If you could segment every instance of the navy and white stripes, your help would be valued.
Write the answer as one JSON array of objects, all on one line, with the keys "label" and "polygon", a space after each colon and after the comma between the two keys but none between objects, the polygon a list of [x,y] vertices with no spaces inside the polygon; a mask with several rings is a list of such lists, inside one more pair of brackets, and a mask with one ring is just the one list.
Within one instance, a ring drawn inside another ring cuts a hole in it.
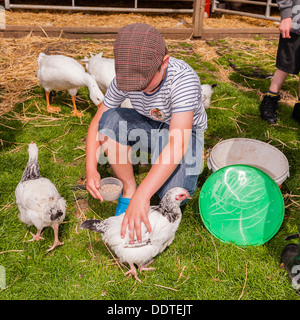
[{"label": "navy and white stripes", "polygon": [[160,120],[169,124],[171,119],[172,114],[181,112],[192,111],[194,112],[193,121],[193,125],[200,129],[204,130],[207,129],[207,116],[202,102],[201,93],[201,86],[199,78],[195,71],[185,62],[176,58],[170,57],[166,75],[159,89],[154,94],[147,94],[141,91],[127,92],[119,90],[116,85],[116,78],[112,81],[107,91],[103,102],[106,107],[113,108],[118,107],[127,98],[129,98],[134,109],[141,114],[150,118],[151,118],[151,110],[157,109],[164,114],[164,118]]}]

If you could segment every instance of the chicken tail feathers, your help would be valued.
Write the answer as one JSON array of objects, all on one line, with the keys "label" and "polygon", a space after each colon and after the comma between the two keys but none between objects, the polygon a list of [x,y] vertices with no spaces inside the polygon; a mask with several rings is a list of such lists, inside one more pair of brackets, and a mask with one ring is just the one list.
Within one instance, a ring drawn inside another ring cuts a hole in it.
[{"label": "chicken tail feathers", "polygon": [[80,225],[81,229],[87,229],[96,232],[100,233],[104,233],[105,231],[105,226],[102,221],[94,219],[89,219],[85,221]]},{"label": "chicken tail feathers", "polygon": [[37,162],[29,161],[23,173],[22,177],[21,182],[24,182],[29,180],[33,180],[37,179],[41,177],[38,163]]}]

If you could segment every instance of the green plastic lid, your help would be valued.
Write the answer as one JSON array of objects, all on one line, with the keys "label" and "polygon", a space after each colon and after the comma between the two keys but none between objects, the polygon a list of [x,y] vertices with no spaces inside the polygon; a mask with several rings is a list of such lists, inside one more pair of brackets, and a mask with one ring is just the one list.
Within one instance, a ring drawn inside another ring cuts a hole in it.
[{"label": "green plastic lid", "polygon": [[201,217],[206,228],[217,238],[224,242],[234,243],[238,245],[260,245],[270,240],[278,231],[283,221],[284,215],[284,203],[282,194],[279,188],[273,179],[263,171],[254,167],[247,165],[231,165],[222,168],[211,174],[202,187],[199,198],[199,208]]}]

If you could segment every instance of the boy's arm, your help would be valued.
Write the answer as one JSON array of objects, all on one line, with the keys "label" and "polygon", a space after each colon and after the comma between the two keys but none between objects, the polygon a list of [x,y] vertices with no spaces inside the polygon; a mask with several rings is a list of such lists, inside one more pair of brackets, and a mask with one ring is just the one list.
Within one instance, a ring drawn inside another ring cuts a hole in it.
[{"label": "boy's arm", "polygon": [[293,1],[291,0],[276,0],[277,3],[280,11],[281,18],[282,20],[286,18],[290,18],[292,17],[292,13]]},{"label": "boy's arm", "polygon": [[109,109],[102,102],[100,106],[97,111],[97,112],[91,122],[88,131],[86,145],[86,168],[87,176],[86,187],[88,191],[93,197],[102,200],[104,199],[99,191],[100,185],[100,181],[101,177],[97,170],[98,160],[96,156],[101,143],[97,140],[98,130],[98,125],[102,115],[105,111]]},{"label": "boy's arm", "polygon": [[131,242],[133,242],[134,236],[134,231],[136,232],[137,240],[142,242],[141,235],[141,224],[143,221],[149,232],[151,232],[151,226],[148,217],[148,212],[151,198],[155,193],[171,175],[186,152],[188,145],[193,123],[193,111],[186,112],[176,113],[172,115],[169,131],[169,142],[162,151],[161,153],[147,175],[138,188],[131,200],[122,223],[121,230],[121,237],[125,236],[126,227],[128,227]]}]

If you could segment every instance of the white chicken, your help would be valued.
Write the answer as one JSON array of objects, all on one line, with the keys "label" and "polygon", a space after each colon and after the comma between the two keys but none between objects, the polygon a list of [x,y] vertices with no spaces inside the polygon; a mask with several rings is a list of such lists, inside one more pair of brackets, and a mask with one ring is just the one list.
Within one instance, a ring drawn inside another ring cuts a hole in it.
[{"label": "white chicken", "polygon": [[137,265],[140,271],[154,269],[152,268],[146,268],[154,261],[153,259],[156,255],[164,251],[166,247],[172,243],[181,220],[181,215],[180,203],[187,198],[191,198],[188,192],[184,189],[176,186],[168,191],[157,206],[150,206],[148,216],[152,230],[150,234],[143,223],[141,227],[142,241],[140,244],[136,239],[134,244],[130,243],[128,229],[123,240],[120,238],[121,226],[125,213],[118,216],[113,216],[103,221],[92,219],[84,221],[81,225],[81,229],[88,229],[102,234],[103,241],[108,244],[122,263],[124,262],[129,264],[130,270],[124,275],[131,274],[137,281],[142,282],[138,277],[134,264]]},{"label": "white chicken", "polygon": [[[101,91],[105,94],[111,82],[114,78],[116,74],[115,73],[115,63],[114,59],[106,58],[102,57],[104,52],[94,55],[90,53],[91,57],[89,58],[85,57],[82,61],[85,62],[86,68],[89,74],[91,74],[95,79]],[[129,99],[125,99],[121,105],[121,107],[132,108],[131,103]]]},{"label": "white chicken", "polygon": [[88,86],[90,98],[97,107],[102,102],[104,97],[95,80],[92,76],[85,71],[83,66],[79,62],[72,58],[61,55],[47,55],[43,53],[40,53],[38,59],[38,66],[37,77],[39,78],[41,86],[46,90],[47,111],[50,113],[61,111],[59,107],[51,107],[49,100],[49,95],[51,90],[61,91],[62,90],[68,90],[69,94],[71,95],[73,107],[73,116],[81,117],[83,114],[77,110],[75,101],[77,92],[79,87]]},{"label": "white chicken", "polygon": [[209,108],[211,101],[211,97],[214,91],[213,88],[217,86],[217,84],[210,85],[208,84],[203,84],[202,86],[201,84],[202,96],[202,101],[205,108],[205,109]]},{"label": "white chicken", "polygon": [[60,223],[64,220],[66,212],[66,203],[65,199],[61,197],[53,183],[49,180],[47,178],[41,177],[38,162],[38,149],[35,143],[31,142],[28,146],[29,159],[21,180],[18,185],[15,191],[16,201],[19,211],[19,219],[29,226],[34,225],[37,229],[37,233],[32,240],[38,240],[42,239],[41,234],[43,228],[50,226],[53,228],[55,238],[54,243],[47,252],[52,250],[59,245],[63,245],[65,243],[60,242],[58,238],[58,228]]}]

